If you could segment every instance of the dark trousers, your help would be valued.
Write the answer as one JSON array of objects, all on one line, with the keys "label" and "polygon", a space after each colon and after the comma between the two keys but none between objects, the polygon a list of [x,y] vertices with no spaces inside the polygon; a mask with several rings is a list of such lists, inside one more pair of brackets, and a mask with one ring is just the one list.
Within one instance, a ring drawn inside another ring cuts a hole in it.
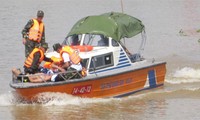
[{"label": "dark trousers", "polygon": [[25,48],[25,57],[27,58],[30,53],[31,53],[34,48],[39,46],[39,43],[37,42],[35,42],[31,40],[27,39],[26,41]]},{"label": "dark trousers", "polygon": [[24,73],[27,74],[34,74],[39,72],[39,69],[33,70],[35,69],[29,68],[28,69],[25,65],[24,68]]}]

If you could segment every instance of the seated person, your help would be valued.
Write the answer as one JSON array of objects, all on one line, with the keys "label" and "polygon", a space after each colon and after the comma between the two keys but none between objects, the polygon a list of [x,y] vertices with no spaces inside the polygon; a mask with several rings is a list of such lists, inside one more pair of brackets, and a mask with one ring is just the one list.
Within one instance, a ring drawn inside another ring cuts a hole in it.
[{"label": "seated person", "polygon": [[[63,74],[64,77],[67,79],[75,78],[74,73],[81,72],[82,70],[81,59],[79,55],[78,55],[74,49],[68,46],[66,46],[62,47],[59,43],[57,43],[53,45],[54,52],[55,51],[59,53],[61,57],[63,62],[62,63],[61,67],[57,66],[57,68],[63,69],[62,71],[64,70],[69,72]],[[76,78],[80,78],[82,76],[77,75]],[[62,77],[62,76],[60,77],[61,79]]]},{"label": "seated person", "polygon": [[43,60],[44,61],[53,62],[49,57],[48,59],[45,55],[45,51],[46,52],[48,48],[48,44],[46,43],[42,43],[39,47],[38,49],[37,47],[33,49],[33,50],[26,59],[24,63],[24,70],[25,74],[34,74],[41,71],[39,71],[39,66]]},{"label": "seated person", "polygon": [[101,38],[98,42],[98,46],[108,46],[109,45],[108,41],[109,42],[108,38],[102,35],[100,35]]},{"label": "seated person", "polygon": [[75,35],[70,36],[65,38],[65,39],[62,44],[62,45],[66,45],[73,46],[80,45],[80,41],[79,36],[75,34]]},{"label": "seated person", "polygon": [[80,45],[80,41],[79,40],[78,35],[74,35],[73,37],[72,35],[72,41],[71,45]]}]

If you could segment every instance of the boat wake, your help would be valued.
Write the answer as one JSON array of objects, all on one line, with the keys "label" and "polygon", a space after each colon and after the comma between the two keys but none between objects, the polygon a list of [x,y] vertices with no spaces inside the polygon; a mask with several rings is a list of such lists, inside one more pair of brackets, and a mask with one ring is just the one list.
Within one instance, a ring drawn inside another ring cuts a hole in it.
[{"label": "boat wake", "polygon": [[86,98],[74,96],[68,94],[62,93],[52,93],[48,92],[46,93],[42,93],[37,96],[38,99],[37,102],[47,106],[56,105],[80,105],[92,103],[107,102],[108,102],[112,99],[96,98]]},{"label": "boat wake", "polygon": [[11,92],[3,94],[0,94],[0,106],[10,106],[15,105],[20,106],[29,105],[33,105],[52,106],[65,106],[69,105],[74,106],[82,106],[92,104],[101,104],[120,103],[124,101],[137,101],[143,99],[155,99],[174,98],[188,98],[191,96],[193,99],[195,95],[195,97],[200,98],[199,91],[200,93],[200,87],[198,88],[190,88],[172,89],[157,88],[157,90],[150,90],[147,92],[140,92],[127,97],[119,98],[85,98],[77,97],[63,93],[43,93],[38,96],[38,101],[36,102],[30,102],[32,103],[23,100],[18,97],[14,93]]},{"label": "boat wake", "polygon": [[0,94],[0,106],[8,106],[13,105],[13,100],[15,99],[14,95],[10,92],[6,93]]},{"label": "boat wake", "polygon": [[200,69],[196,69],[189,67],[185,67],[177,70],[172,74],[170,75],[169,76],[166,80],[167,83],[174,84],[189,83],[193,83],[200,82]]},{"label": "boat wake", "polygon": [[37,96],[37,101],[27,102],[29,101],[24,100],[17,95],[15,91],[11,92],[5,93],[4,94],[0,94],[0,106],[4,106],[19,105],[33,105],[38,104],[46,106],[50,106],[54,105],[58,106],[69,105],[77,105],[77,106],[85,104],[107,102],[108,102],[115,98],[111,98],[109,99],[101,98],[84,98],[78,97],[63,93],[52,93],[48,92],[46,93],[42,93]]},{"label": "boat wake", "polygon": [[152,91],[148,92],[150,91],[144,93],[130,96],[127,97],[127,100],[132,100],[130,101],[136,100],[134,101],[147,100],[154,100],[167,99],[182,98],[180,99],[188,98],[186,99],[191,98],[198,98],[199,100],[200,96],[199,94],[200,90],[200,86],[199,88],[186,88],[178,89],[174,90],[176,89],[171,90],[173,89],[168,90],[164,89],[162,90]]}]

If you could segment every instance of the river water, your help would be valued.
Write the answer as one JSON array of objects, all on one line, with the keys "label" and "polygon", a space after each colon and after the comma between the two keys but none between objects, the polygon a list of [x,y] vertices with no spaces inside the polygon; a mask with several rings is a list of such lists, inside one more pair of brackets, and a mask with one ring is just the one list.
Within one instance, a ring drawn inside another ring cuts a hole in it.
[{"label": "river water", "polygon": [[43,104],[29,104],[16,100],[14,94],[14,90],[10,88],[9,83],[11,80],[11,68],[18,67],[22,68],[24,60],[24,47],[22,43],[21,31],[28,20],[34,17],[39,9],[44,10],[45,14],[44,20],[46,28],[46,40],[50,46],[57,42],[62,42],[67,33],[76,21],[86,16],[100,14],[113,11],[122,12],[121,0],[0,0],[0,41],[1,39],[0,48],[0,77],[1,84],[0,91],[0,120],[35,120],[39,119],[56,120],[75,120],[79,119],[86,120],[169,120],[179,119],[184,120],[200,120],[200,113],[199,115],[200,108],[200,46],[198,42],[200,34],[195,31],[200,29],[200,0],[123,0],[123,12],[140,19],[144,24],[146,28],[147,38],[147,42],[143,56],[149,59],[162,60],[167,62],[167,74],[165,80],[165,84],[163,87],[137,93],[127,97],[121,98],[100,99],[92,98],[80,98],[58,93],[48,94],[49,98],[53,98],[48,102],[43,102]]}]

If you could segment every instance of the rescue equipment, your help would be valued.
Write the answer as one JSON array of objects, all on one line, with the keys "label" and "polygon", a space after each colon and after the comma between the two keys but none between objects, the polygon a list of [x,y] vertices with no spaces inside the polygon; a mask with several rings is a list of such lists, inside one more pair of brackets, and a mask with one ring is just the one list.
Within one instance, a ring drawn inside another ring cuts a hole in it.
[{"label": "rescue equipment", "polygon": [[29,32],[29,39],[39,43],[41,40],[44,27],[44,26],[43,22],[39,23],[36,19],[33,19],[34,24],[33,25],[30,29]]},{"label": "rescue equipment", "polygon": [[60,55],[62,59],[62,54],[65,52],[69,54],[70,61],[74,64],[78,64],[81,60],[80,56],[79,56],[77,51],[72,48],[68,46],[64,46],[61,51],[60,54]]},{"label": "rescue equipment", "polygon": [[69,46],[72,48],[76,50],[76,49],[81,52],[88,52],[93,50],[93,46],[87,45],[79,45],[75,46]]},{"label": "rescue equipment", "polygon": [[36,52],[40,52],[41,55],[39,60],[38,65],[39,67],[39,64],[43,61],[44,57],[44,54],[42,50],[38,48],[37,48],[33,49],[33,50],[27,58],[24,64],[24,66],[27,66],[25,67],[30,68],[32,64],[34,56],[34,55]]}]

